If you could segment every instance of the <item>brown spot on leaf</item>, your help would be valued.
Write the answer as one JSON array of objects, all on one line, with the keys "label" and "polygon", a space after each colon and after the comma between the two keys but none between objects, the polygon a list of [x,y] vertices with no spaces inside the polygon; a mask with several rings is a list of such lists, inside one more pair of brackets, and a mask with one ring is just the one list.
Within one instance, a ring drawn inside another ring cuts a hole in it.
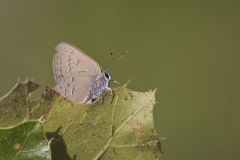
[{"label": "brown spot on leaf", "polygon": [[96,118],[92,118],[91,120],[90,118],[90,122],[91,126],[95,126],[97,123]]},{"label": "brown spot on leaf", "polygon": [[28,93],[32,92],[41,86],[39,84],[32,81],[28,81],[27,84],[27,91]]},{"label": "brown spot on leaf", "polygon": [[13,150],[19,150],[21,148],[21,144],[20,143],[16,143],[12,145]]},{"label": "brown spot on leaf", "polygon": [[57,92],[53,89],[49,87],[46,87],[45,91],[42,95],[43,100],[52,100],[55,94],[56,96]]},{"label": "brown spot on leaf", "polygon": [[138,123],[134,126],[132,127],[134,128],[132,128],[134,132],[142,132],[144,128],[144,125],[142,123]]},{"label": "brown spot on leaf", "polygon": [[134,97],[133,96],[132,92],[128,92],[126,96],[125,95],[124,100],[130,100]]}]

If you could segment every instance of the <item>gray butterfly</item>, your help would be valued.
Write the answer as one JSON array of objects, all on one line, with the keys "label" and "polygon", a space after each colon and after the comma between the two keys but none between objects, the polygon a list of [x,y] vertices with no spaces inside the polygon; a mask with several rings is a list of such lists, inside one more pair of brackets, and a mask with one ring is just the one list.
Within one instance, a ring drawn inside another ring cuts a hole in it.
[{"label": "gray butterfly", "polygon": [[109,87],[109,82],[111,78],[110,74],[102,70],[99,64],[81,50],[78,48],[66,42],[62,42],[55,47],[56,52],[53,58],[53,68],[55,80],[56,84],[55,89],[62,96],[74,103],[79,104],[86,104],[91,103],[98,99],[102,94],[106,90],[111,90]]}]

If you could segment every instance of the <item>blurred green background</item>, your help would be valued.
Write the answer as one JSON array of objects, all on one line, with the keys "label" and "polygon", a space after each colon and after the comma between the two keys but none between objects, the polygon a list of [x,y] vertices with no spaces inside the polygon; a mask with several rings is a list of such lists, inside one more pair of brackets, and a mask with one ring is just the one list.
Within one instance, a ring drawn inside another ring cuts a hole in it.
[{"label": "blurred green background", "polygon": [[92,1],[46,0],[26,0],[22,1],[0,0],[0,94],[4,95],[20,77],[23,81],[27,77],[31,77],[39,82],[54,85],[52,69],[52,58],[54,46],[61,41],[68,41],[77,45],[95,59],[104,69],[112,60],[108,54],[113,51],[118,55],[128,50],[127,56],[112,69],[114,79],[122,83],[132,80],[130,88],[141,91],[145,91],[158,86],[159,90],[157,94],[158,104],[154,114],[157,128],[160,135],[167,138],[163,143],[164,154],[160,159],[167,160],[224,160],[228,159],[235,160],[240,159],[239,149],[240,139],[240,100],[239,70],[240,66],[240,2],[227,0],[205,1],[159,1],[148,0],[129,1],[123,0],[119,1],[111,0]]}]

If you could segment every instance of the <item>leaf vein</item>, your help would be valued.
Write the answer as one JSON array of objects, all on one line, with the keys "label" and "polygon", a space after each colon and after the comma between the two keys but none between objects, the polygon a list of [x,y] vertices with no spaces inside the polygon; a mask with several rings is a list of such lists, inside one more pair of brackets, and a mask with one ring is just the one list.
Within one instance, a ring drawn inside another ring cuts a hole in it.
[{"label": "leaf vein", "polygon": [[[130,119],[144,108],[145,108],[145,105],[142,105],[144,106],[138,108],[135,112],[131,113],[129,117],[118,127],[112,136],[108,141],[105,146],[102,147],[104,148],[102,148],[94,159],[95,160],[99,160],[102,156],[107,150],[114,139],[115,137],[119,132],[127,123]],[[118,95],[121,93],[120,91]],[[117,98],[116,99],[117,101]]]}]

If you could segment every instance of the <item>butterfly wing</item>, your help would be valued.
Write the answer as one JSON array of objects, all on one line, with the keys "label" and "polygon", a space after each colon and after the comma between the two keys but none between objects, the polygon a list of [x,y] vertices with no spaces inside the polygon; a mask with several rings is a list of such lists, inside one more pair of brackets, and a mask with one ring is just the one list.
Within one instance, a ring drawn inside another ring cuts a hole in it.
[{"label": "butterfly wing", "polygon": [[101,74],[101,67],[90,57],[81,50],[78,48],[68,43],[64,42],[62,42],[55,47],[56,52],[53,58],[53,67],[54,75],[56,83],[60,82],[64,79],[66,79],[71,77],[71,73],[75,72],[84,71],[91,76],[94,77],[97,75]]},{"label": "butterfly wing", "polygon": [[82,51],[76,47],[67,43],[61,43],[56,46],[56,54],[54,55],[53,62],[53,67],[55,79],[57,85],[55,86],[55,90],[61,94],[61,95],[74,103],[80,104],[85,103],[88,98],[92,81],[98,76],[101,74],[101,69],[99,65],[93,59],[88,56]]},{"label": "butterfly wing", "polygon": [[91,77],[87,74],[84,72],[74,72],[71,76],[70,78],[64,79],[59,83],[55,86],[55,90],[61,94],[64,97],[74,103],[78,104],[82,104],[88,101],[89,97],[90,89],[91,85],[90,81],[91,82],[92,77]]}]

